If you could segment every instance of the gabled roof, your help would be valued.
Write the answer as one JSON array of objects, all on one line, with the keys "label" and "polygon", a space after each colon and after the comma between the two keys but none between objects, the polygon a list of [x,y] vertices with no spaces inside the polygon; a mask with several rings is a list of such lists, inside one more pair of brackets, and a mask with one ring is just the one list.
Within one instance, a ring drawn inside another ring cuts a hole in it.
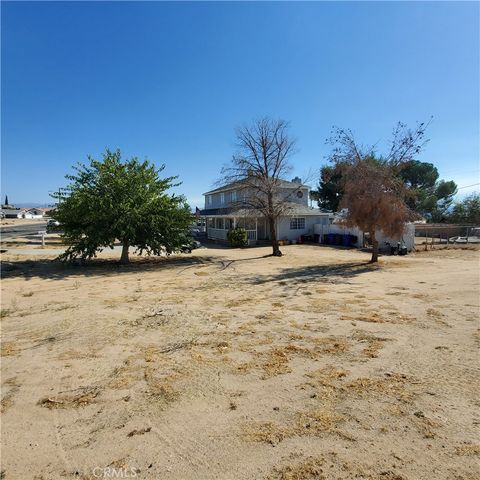
[{"label": "gabled roof", "polygon": [[13,209],[2,209],[1,212],[5,214],[18,214],[27,212],[27,209],[23,208],[17,208]]},{"label": "gabled roof", "polygon": [[[224,208],[219,208],[205,209],[200,211],[200,216],[225,216],[240,217],[247,216],[252,214],[261,216],[261,212],[255,212],[255,209],[246,207],[239,207],[235,208],[231,207],[226,207]],[[292,202],[287,202],[286,207],[285,216],[324,216],[333,217],[333,213],[322,211],[321,209],[310,207]]]},{"label": "gabled roof", "polygon": [[[202,195],[208,195],[222,192],[244,187],[245,181],[243,180],[239,180],[206,192]],[[309,189],[310,188],[306,185],[281,179],[278,179],[278,186],[282,188],[305,188]]]}]

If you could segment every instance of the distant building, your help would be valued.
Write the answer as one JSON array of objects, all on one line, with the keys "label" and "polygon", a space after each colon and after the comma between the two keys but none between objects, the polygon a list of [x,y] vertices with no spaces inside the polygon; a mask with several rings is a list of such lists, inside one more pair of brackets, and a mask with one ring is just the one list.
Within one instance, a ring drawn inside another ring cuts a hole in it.
[{"label": "distant building", "polygon": [[34,219],[38,219],[43,218],[44,214],[43,209],[35,208],[27,209],[3,208],[1,211],[1,216],[4,218],[19,218]]}]

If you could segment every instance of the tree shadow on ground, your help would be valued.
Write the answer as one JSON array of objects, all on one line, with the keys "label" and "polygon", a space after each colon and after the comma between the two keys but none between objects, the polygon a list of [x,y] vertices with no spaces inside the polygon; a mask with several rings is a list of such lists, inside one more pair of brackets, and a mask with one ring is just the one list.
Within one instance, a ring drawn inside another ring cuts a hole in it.
[{"label": "tree shadow on ground", "polygon": [[164,271],[170,269],[181,269],[176,273],[180,273],[186,269],[197,266],[214,265],[215,263],[207,256],[196,256],[183,255],[168,257],[142,257],[132,258],[130,263],[122,266],[117,259],[94,259],[83,263],[77,262],[65,263],[56,259],[17,260],[2,262],[2,279],[23,278],[27,280],[34,278],[39,278],[53,280],[61,280],[72,277],[89,277],[121,275],[135,273],[144,273],[156,271]]},{"label": "tree shadow on ground", "polygon": [[273,282],[285,282],[293,284],[303,283],[318,282],[337,283],[342,280],[349,279],[364,274],[378,271],[382,267],[377,263],[355,262],[348,262],[343,263],[319,266],[308,266],[283,269],[278,273],[268,275],[258,276],[258,275],[251,279],[251,284],[263,284]]},{"label": "tree shadow on ground", "polygon": [[258,260],[271,257],[271,254],[236,259],[232,259],[210,256],[207,248],[204,255],[192,256],[185,254],[181,255],[163,256],[132,256],[128,265],[121,265],[118,258],[97,258],[82,262],[78,260],[71,262],[63,262],[57,259],[42,258],[19,260],[2,261],[1,275],[3,279],[12,278],[22,278],[26,279],[39,278],[54,280],[59,280],[71,277],[88,277],[118,275],[133,273],[144,273],[156,271],[175,270],[175,274],[181,274],[190,268],[206,266],[212,266],[217,267],[219,271],[225,270],[233,264]]}]

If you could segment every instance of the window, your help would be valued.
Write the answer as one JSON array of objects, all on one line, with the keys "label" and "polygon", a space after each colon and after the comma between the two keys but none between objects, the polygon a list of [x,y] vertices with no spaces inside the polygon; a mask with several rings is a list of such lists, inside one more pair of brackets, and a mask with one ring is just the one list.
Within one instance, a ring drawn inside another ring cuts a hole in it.
[{"label": "window", "polygon": [[216,218],[216,228],[219,229],[224,229],[224,219],[222,218]]},{"label": "window", "polygon": [[256,219],[254,218],[242,217],[244,218],[239,218],[237,221],[237,227],[246,229],[247,230],[256,230]]},{"label": "window", "polygon": [[220,200],[221,204],[224,204],[225,202],[225,193],[222,192],[220,195]]},{"label": "window", "polygon": [[233,219],[228,218],[226,219],[225,220],[225,229],[228,230],[233,228]]},{"label": "window", "polygon": [[213,218],[208,218],[207,221],[208,228],[215,228],[215,219]]},{"label": "window", "polygon": [[212,204],[212,195],[208,195],[207,198],[207,202],[210,207]]},{"label": "window", "polygon": [[290,220],[290,229],[293,230],[301,230],[305,229],[305,218],[303,217],[292,217]]},{"label": "window", "polygon": [[231,200],[232,202],[236,202],[237,200],[237,193],[236,191],[232,191],[231,194]]}]

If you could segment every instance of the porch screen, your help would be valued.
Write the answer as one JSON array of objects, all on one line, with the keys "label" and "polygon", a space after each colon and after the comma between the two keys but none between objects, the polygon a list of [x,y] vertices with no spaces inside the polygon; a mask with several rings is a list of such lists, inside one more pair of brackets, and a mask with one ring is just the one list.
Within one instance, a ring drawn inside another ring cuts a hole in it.
[{"label": "porch screen", "polygon": [[255,230],[256,228],[256,222],[255,218],[246,218],[245,217],[237,219],[237,226],[245,229],[246,230]]}]

